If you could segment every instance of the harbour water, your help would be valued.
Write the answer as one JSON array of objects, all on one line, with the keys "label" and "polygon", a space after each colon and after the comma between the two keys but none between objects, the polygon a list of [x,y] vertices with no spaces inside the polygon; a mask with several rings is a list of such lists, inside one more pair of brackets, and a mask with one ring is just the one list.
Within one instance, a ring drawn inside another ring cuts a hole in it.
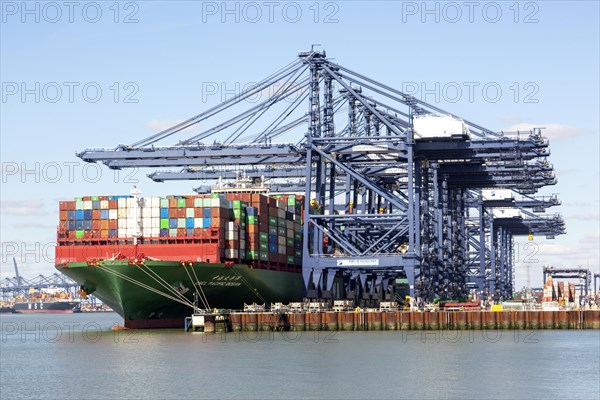
[{"label": "harbour water", "polygon": [[199,398],[274,399],[320,398],[335,399],[423,399],[440,398],[463,399],[598,399],[600,395],[600,330],[453,331],[311,332],[260,332],[217,334],[185,333],[181,330],[113,331],[110,327],[124,323],[115,313],[84,313],[57,315],[1,315],[0,394],[7,399],[107,398],[144,399]]}]

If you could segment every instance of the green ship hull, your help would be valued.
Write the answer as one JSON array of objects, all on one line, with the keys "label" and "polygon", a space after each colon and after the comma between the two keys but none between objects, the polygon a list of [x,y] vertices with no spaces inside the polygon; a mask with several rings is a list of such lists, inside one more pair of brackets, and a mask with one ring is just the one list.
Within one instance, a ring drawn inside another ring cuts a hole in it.
[{"label": "green ship hull", "polygon": [[92,265],[85,262],[75,262],[55,266],[58,270],[78,282],[87,293],[95,296],[122,316],[127,328],[167,328],[182,327],[185,317],[192,315],[195,297],[200,308],[207,308],[199,298],[205,295],[209,308],[228,309],[243,309],[244,304],[255,303],[259,304],[275,302],[285,303],[302,300],[304,293],[302,273],[259,269],[241,264],[228,265],[196,262],[183,265],[179,262],[171,261],[146,261],[142,264],[131,264],[126,260],[108,260]]}]

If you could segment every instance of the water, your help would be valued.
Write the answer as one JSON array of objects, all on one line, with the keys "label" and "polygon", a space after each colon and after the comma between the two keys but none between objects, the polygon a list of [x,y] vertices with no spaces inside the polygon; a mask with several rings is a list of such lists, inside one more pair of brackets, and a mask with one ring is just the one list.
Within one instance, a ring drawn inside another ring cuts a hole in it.
[{"label": "water", "polygon": [[114,312],[64,315],[1,315],[0,399],[25,399],[92,398],[96,399],[119,398],[165,399],[178,398],[294,399],[302,398],[353,399],[429,399],[433,398],[470,399],[598,399],[600,395],[600,331],[502,331],[448,332],[442,335],[431,332],[322,332],[282,333],[207,335],[171,330],[137,331],[110,331],[111,326],[123,322]]}]

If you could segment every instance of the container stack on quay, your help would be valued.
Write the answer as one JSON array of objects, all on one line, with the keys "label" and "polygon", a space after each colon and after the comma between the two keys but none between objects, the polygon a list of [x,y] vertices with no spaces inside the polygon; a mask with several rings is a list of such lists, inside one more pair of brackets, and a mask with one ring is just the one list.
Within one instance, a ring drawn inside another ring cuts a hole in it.
[{"label": "container stack on quay", "polygon": [[224,260],[241,261],[259,261],[300,266],[302,262],[302,219],[304,195],[279,195],[271,197],[258,193],[234,193],[229,192],[206,195],[151,197],[141,198],[129,196],[90,196],[78,197],[71,201],[61,201],[59,205],[60,220],[58,231],[58,245],[88,244],[92,245],[117,243],[128,244],[135,239],[142,243],[171,243],[168,239],[215,239],[223,245],[219,247],[219,257]]}]

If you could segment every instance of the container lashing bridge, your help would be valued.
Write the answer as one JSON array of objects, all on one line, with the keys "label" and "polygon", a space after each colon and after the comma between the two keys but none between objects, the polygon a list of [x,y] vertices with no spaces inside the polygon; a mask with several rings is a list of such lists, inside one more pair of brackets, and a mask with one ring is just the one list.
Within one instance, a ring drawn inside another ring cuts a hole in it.
[{"label": "container lashing bridge", "polygon": [[[212,107],[195,116],[140,141],[110,149],[90,149],[77,154],[85,162],[102,162],[111,169],[136,168],[157,169],[148,175],[153,181],[192,180],[207,182],[234,180],[240,173],[268,184],[273,192],[300,192],[305,194],[303,274],[308,297],[336,298],[350,292],[361,299],[391,299],[390,285],[395,277],[407,278],[412,295],[424,299],[465,297],[471,287],[498,298],[510,298],[514,287],[514,236],[533,236],[551,239],[565,232],[565,224],[560,214],[539,214],[561,203],[555,195],[549,197],[533,196],[543,187],[557,184],[552,165],[548,163],[549,143],[538,128],[525,132],[495,132],[328,60],[324,51],[313,50],[299,53],[299,58],[238,95]],[[332,288],[335,275],[344,277],[345,292],[339,293]]]}]

